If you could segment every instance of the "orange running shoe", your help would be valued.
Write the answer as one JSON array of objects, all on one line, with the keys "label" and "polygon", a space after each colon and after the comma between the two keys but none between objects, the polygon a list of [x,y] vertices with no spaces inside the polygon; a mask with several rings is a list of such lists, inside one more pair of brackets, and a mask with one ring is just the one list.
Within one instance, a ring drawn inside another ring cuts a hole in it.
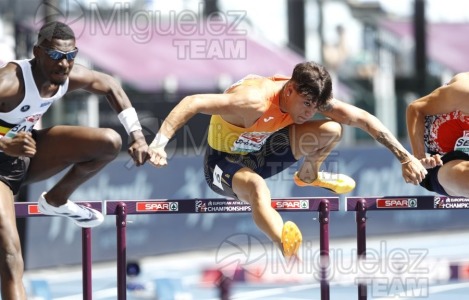
[{"label": "orange running shoe", "polygon": [[336,174],[328,172],[318,172],[318,176],[312,183],[307,183],[302,180],[298,177],[298,172],[295,172],[294,176],[294,180],[295,184],[302,187],[307,186],[319,187],[327,189],[332,192],[338,194],[342,194],[347,193],[351,191],[355,188],[356,184],[354,180],[350,177],[346,175],[342,174]]},{"label": "orange running shoe", "polygon": [[302,242],[302,236],[301,232],[295,223],[291,222],[292,221],[288,221],[284,223],[282,231],[282,235],[281,239],[283,251],[283,255],[288,258],[293,256],[297,256],[297,253]]}]

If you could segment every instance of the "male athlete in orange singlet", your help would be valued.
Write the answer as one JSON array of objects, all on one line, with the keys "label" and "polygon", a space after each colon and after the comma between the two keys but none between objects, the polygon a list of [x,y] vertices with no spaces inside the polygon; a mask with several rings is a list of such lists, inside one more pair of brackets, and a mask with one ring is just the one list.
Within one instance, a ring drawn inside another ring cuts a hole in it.
[{"label": "male athlete in orange singlet", "polygon": [[[208,136],[208,146],[205,159],[205,176],[208,184],[216,193],[245,201],[251,205],[253,218],[258,227],[274,242],[278,244],[285,257],[291,257],[296,255],[302,240],[301,232],[293,222],[284,222],[278,212],[271,207],[271,196],[265,179],[274,175],[287,168],[303,157],[304,161],[294,176],[295,183],[300,186],[312,186],[325,188],[339,194],[350,192],[355,186],[354,180],[346,175],[319,172],[321,164],[339,141],[342,134],[342,124],[359,127],[367,132],[391,151],[402,164],[402,174],[406,181],[417,185],[423,178],[426,171],[419,161],[409,154],[405,149],[377,118],[363,110],[333,98],[332,93],[332,82],[329,74],[323,66],[312,62],[306,62],[296,65],[291,78],[249,76],[236,83],[222,94],[207,94],[187,96],[169,114],[149,148],[150,161],[158,167],[167,165],[167,156],[164,148],[171,137],[195,114],[202,113],[212,115]],[[316,112],[322,113],[327,119],[311,120]]]}]

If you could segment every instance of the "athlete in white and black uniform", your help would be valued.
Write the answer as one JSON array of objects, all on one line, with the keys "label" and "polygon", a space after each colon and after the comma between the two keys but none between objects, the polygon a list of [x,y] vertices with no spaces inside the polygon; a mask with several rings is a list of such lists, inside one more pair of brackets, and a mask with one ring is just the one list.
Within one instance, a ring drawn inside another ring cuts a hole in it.
[{"label": "athlete in white and black uniform", "polygon": [[79,186],[97,173],[117,156],[122,146],[121,136],[113,130],[105,128],[91,128],[76,126],[55,126],[34,131],[33,126],[53,103],[66,93],[79,89],[105,96],[129,134],[131,139],[131,144],[128,151],[138,167],[146,161],[148,146],[142,133],[136,112],[128,98],[117,81],[110,76],[73,63],[78,50],[75,44],[75,36],[70,27],[60,22],[53,22],[44,25],[40,30],[37,43],[33,48],[34,59],[10,62],[0,68],[0,260],[1,298],[21,300],[27,299],[23,282],[23,262],[19,237],[17,231],[14,204],[14,196],[22,185],[44,180],[70,167],[69,171],[50,190],[39,197],[39,209],[43,214],[69,217],[78,225],[84,227],[93,227],[102,223],[103,217],[101,213],[83,206],[78,205],[67,199]]},{"label": "athlete in white and black uniform", "polygon": [[[23,80],[24,88],[24,96],[22,101],[12,110],[8,112],[0,112],[0,138],[6,137],[11,139],[21,132],[32,132],[34,126],[48,109],[54,101],[59,99],[66,94],[70,80],[67,78],[64,83],[60,85],[56,93],[50,97],[46,98],[41,97],[34,81],[30,60],[12,61],[12,63],[18,65]],[[7,155],[1,151],[0,154],[0,180],[10,187],[14,194],[18,192],[29,164],[30,158],[27,156],[16,157]]]}]

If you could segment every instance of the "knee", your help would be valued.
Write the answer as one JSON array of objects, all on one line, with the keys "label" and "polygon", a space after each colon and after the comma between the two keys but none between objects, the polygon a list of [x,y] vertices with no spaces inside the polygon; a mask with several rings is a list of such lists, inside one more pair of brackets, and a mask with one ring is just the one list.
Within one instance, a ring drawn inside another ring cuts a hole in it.
[{"label": "knee", "polygon": [[336,141],[338,141],[340,140],[342,136],[343,128],[342,124],[339,123],[334,121],[328,121],[322,125],[324,133],[329,136]]},{"label": "knee", "polygon": [[122,141],[121,137],[115,130],[108,128],[104,128],[101,135],[102,139],[103,149],[102,153],[104,153],[112,159],[114,159],[119,153],[121,149],[122,145]]},{"label": "knee", "polygon": [[253,210],[256,210],[263,207],[263,206],[268,205],[270,206],[270,191],[265,181],[263,180],[258,180],[256,181],[250,182],[250,183],[247,187],[248,196],[250,205]]}]

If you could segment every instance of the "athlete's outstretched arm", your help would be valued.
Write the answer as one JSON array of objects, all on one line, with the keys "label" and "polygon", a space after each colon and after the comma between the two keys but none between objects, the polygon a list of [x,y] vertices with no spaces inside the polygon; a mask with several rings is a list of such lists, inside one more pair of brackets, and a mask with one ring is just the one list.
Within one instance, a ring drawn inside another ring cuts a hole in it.
[{"label": "athlete's outstretched arm", "polygon": [[262,103],[257,96],[255,91],[243,90],[235,93],[219,94],[199,94],[188,96],[183,99],[176,105],[163,122],[159,130],[149,148],[150,162],[157,167],[162,167],[167,165],[167,156],[164,149],[168,142],[174,135],[176,131],[186,124],[192,117],[199,113],[213,115],[234,116],[241,119],[260,103]]},{"label": "athlete's outstretched arm", "polygon": [[138,117],[128,97],[117,80],[107,74],[89,69],[79,64],[75,64],[70,74],[69,91],[78,89],[82,89],[94,94],[105,96],[109,104],[118,115],[119,119],[125,128],[131,138],[132,142],[128,150],[130,154],[137,166],[144,164],[147,158],[148,146],[143,135]]},{"label": "athlete's outstretched arm", "polygon": [[402,175],[406,182],[416,184],[423,180],[427,172],[420,162],[408,152],[389,130],[384,125],[378,118],[362,109],[352,105],[343,102],[333,98],[325,107],[321,108],[321,113],[340,123],[359,128],[371,135],[374,139],[389,149],[402,164]]}]

